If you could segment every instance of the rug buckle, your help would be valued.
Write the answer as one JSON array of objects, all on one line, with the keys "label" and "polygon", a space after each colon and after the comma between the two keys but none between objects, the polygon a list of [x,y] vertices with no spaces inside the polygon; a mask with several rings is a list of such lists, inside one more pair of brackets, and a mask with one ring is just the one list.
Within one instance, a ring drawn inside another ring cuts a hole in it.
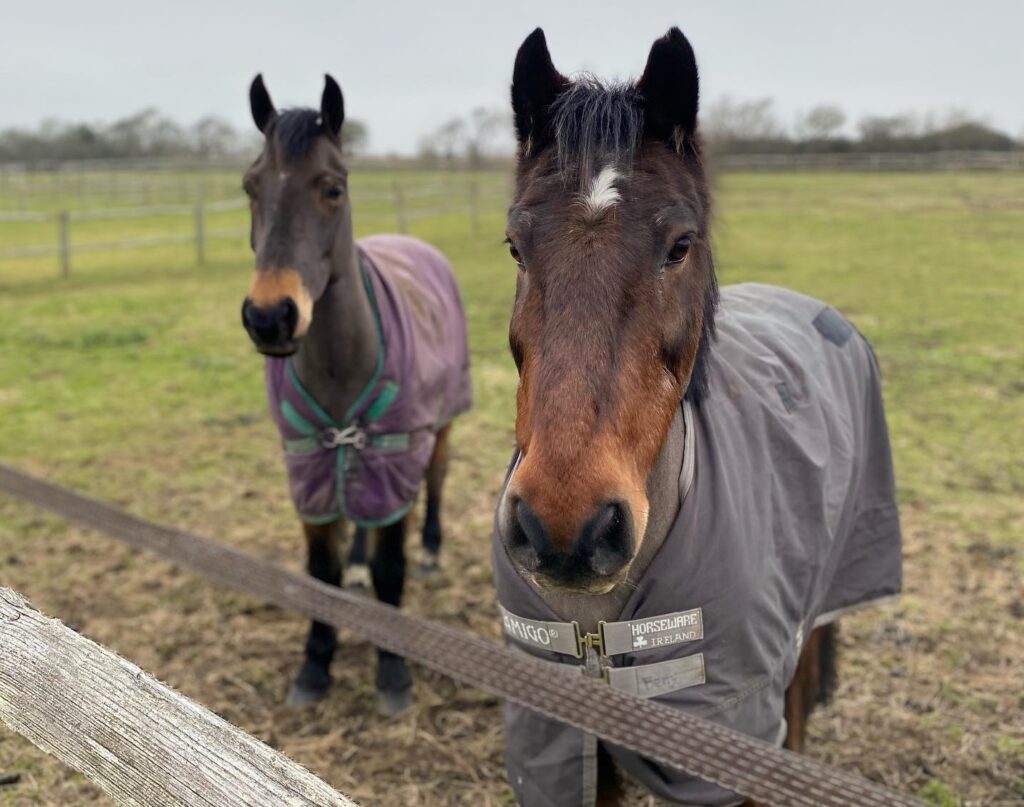
[{"label": "rug buckle", "polygon": [[599,655],[604,655],[604,639],[600,624],[598,633],[582,633],[577,622],[573,622],[576,632],[577,645],[578,649],[577,657],[584,657],[586,648],[596,649]]},{"label": "rug buckle", "polygon": [[331,427],[325,429],[321,432],[320,441],[321,446],[328,449],[332,449],[342,446],[351,446],[357,451],[361,451],[367,446],[367,433],[355,425],[351,425],[341,430]]}]

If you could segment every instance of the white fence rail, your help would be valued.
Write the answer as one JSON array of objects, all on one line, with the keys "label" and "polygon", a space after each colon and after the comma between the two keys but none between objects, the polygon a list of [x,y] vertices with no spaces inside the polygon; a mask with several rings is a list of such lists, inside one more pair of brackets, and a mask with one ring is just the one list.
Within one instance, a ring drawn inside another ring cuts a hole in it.
[{"label": "white fence rail", "polygon": [[354,804],[301,766],[153,678],[139,668],[32,608],[15,591],[0,587],[0,719],[13,730],[89,778],[121,805],[217,805],[223,807],[262,805],[312,805],[320,807],[348,807]]},{"label": "white fence rail", "polygon": [[[70,276],[72,259],[75,253],[145,248],[154,246],[194,244],[197,264],[205,261],[207,241],[219,239],[240,239],[249,233],[248,227],[211,229],[207,227],[207,214],[243,209],[249,205],[245,198],[188,205],[177,204],[140,207],[99,208],[48,213],[35,211],[0,212],[0,261],[52,255],[59,257],[59,269],[62,277]],[[481,213],[486,209],[497,210],[507,199],[511,189],[506,184],[470,182],[408,187],[396,181],[388,191],[370,191],[358,194],[357,203],[387,203],[398,232],[407,233],[411,221],[450,215],[465,216],[474,235],[479,234]],[[191,217],[190,232],[116,240],[84,241],[72,239],[74,223],[119,220],[174,217]],[[3,246],[3,225],[7,224],[52,222],[54,239],[48,244]],[[423,206],[421,201],[437,199],[437,205]]]},{"label": "white fence rail", "polygon": [[880,172],[927,171],[1024,171],[1024,151],[939,151],[914,153],[885,152],[879,153],[856,152],[834,153],[751,154],[716,154],[710,163],[717,171],[727,172],[814,171],[876,171]]}]

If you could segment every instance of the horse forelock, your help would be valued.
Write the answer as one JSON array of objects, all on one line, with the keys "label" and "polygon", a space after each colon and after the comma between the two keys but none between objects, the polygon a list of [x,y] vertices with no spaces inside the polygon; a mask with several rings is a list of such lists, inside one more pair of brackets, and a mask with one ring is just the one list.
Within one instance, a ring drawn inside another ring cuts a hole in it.
[{"label": "horse forelock", "polygon": [[266,135],[269,140],[278,144],[284,157],[288,159],[298,159],[308,155],[314,143],[324,132],[321,116],[319,112],[308,108],[283,109],[273,118],[267,128]]}]

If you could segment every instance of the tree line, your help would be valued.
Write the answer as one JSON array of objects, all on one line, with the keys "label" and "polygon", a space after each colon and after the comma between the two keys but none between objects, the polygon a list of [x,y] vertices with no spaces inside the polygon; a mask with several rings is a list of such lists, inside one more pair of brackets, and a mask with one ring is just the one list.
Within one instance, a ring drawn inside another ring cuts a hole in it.
[{"label": "tree line", "polygon": [[[739,101],[726,97],[708,105],[702,113],[702,131],[717,153],[758,154],[865,152],[923,152],[953,150],[1008,151],[1024,145],[982,120],[961,111],[920,115],[911,113],[863,117],[853,126],[840,106],[821,104],[798,116],[791,125],[784,124],[771,99]],[[34,129],[12,128],[0,131],[0,162],[38,163],[69,160],[163,158],[187,158],[199,161],[235,161],[249,158],[259,149],[260,137],[255,131],[239,131],[223,118],[207,116],[190,125],[182,125],[151,107],[110,123],[68,123],[49,119]],[[433,166],[482,168],[507,161],[514,148],[510,114],[504,110],[477,107],[465,116],[453,117],[419,139],[418,162]],[[368,128],[359,120],[346,120],[342,144],[350,155],[365,155],[369,143]]]},{"label": "tree line", "polygon": [[828,104],[819,105],[798,116],[792,126],[786,127],[776,112],[772,99],[741,101],[724,98],[709,106],[702,118],[702,130],[718,153],[755,154],[870,152],[930,152],[951,150],[1008,151],[1024,146],[982,119],[960,110],[920,114],[909,112],[885,116],[876,115],[860,118],[853,128],[856,134],[851,135],[847,115],[839,106]]},{"label": "tree line", "polygon": [[[763,154],[863,152],[927,152],[951,150],[1004,151],[1024,147],[1008,135],[995,129],[982,120],[958,110],[920,115],[908,112],[889,116],[868,116],[857,121],[851,135],[848,117],[840,107],[830,104],[817,105],[799,116],[788,127],[777,113],[772,98],[738,101],[726,97],[710,104],[701,112],[701,130],[716,153]],[[483,167],[491,162],[507,159],[514,149],[511,118],[506,111],[478,108],[466,116],[453,118],[420,139],[418,157],[426,164]]]},{"label": "tree line", "polygon": [[[34,129],[10,128],[0,131],[0,161],[33,163],[70,160],[111,159],[187,158],[203,161],[228,161],[252,158],[262,143],[262,137],[255,131],[240,132],[225,119],[215,116],[207,116],[190,125],[182,125],[152,108],[146,108],[126,117],[107,123],[67,122],[47,120]],[[359,153],[365,148],[368,138],[367,126],[357,120],[346,120],[343,145],[348,153]]]}]

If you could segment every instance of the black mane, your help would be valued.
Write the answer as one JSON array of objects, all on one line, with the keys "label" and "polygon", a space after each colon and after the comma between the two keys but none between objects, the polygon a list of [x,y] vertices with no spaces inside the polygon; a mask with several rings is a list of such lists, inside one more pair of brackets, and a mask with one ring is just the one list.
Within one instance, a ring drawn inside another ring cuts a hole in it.
[{"label": "black mane", "polygon": [[287,158],[292,159],[300,158],[308,154],[317,137],[325,133],[319,112],[307,107],[281,110],[269,123],[266,133],[268,139],[275,138],[282,147]]}]

